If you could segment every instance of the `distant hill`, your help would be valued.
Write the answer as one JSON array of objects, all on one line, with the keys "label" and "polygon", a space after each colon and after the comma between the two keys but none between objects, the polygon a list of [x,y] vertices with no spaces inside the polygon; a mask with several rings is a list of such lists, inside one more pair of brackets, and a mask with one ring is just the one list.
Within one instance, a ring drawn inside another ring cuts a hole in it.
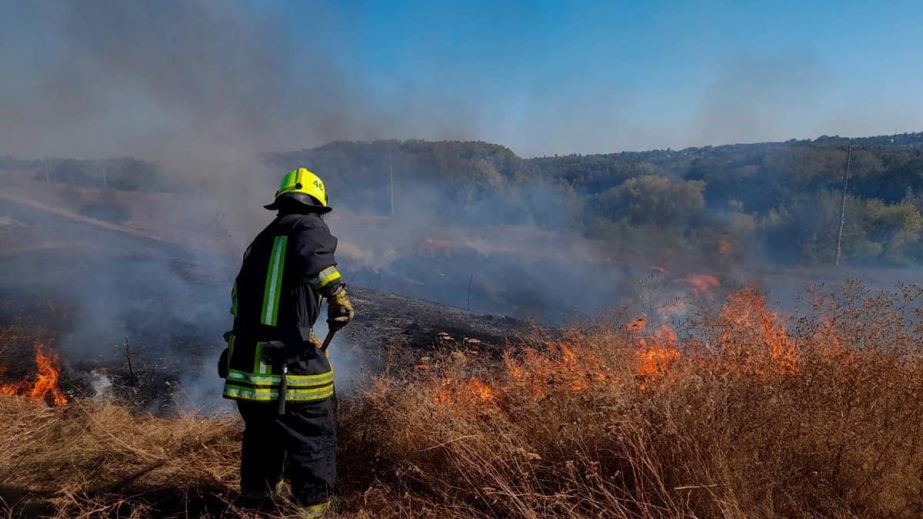
[{"label": "distant hill", "polygon": [[[849,139],[837,136],[772,143],[741,144],[606,154],[521,158],[505,147],[482,142],[437,142],[415,141],[335,142],[317,148],[267,154],[265,160],[278,170],[305,164],[322,173],[341,203],[384,213],[390,210],[390,180],[393,176],[396,191],[421,184],[441,191],[449,203],[445,215],[476,221],[487,203],[501,201],[504,217],[516,221],[544,222],[559,202],[569,214],[578,210],[581,233],[610,240],[667,239],[694,247],[703,240],[713,243],[719,235],[726,235],[784,261],[819,263],[832,262],[839,223],[847,145],[853,144],[843,240],[843,258],[854,263],[901,265],[923,263],[923,215],[923,132],[897,135]],[[530,203],[535,185],[555,189],[559,197],[550,204]]]},{"label": "distant hill", "polygon": [[0,171],[20,170],[33,172],[35,177],[39,179],[86,187],[102,188],[124,191],[169,191],[177,189],[175,183],[168,182],[159,166],[151,162],[128,157],[93,160],[86,160],[67,158],[57,158],[22,160],[8,156],[0,156]]},{"label": "distant hill", "polygon": [[[728,240],[749,251],[791,263],[827,264],[833,261],[840,222],[847,146],[851,143],[850,175],[841,248],[845,263],[902,266],[923,264],[923,132],[851,139],[826,135],[817,139],[602,154],[521,158],[504,146],[483,142],[396,140],[368,142],[335,142],[311,149],[266,153],[261,157],[271,169],[282,171],[304,164],[323,175],[334,203],[361,212],[386,215],[394,211],[464,225],[526,224],[566,231],[614,242],[664,243],[699,251]],[[35,176],[61,182],[121,190],[178,191],[155,164],[133,159],[25,161],[2,155],[0,169],[32,170]]]}]

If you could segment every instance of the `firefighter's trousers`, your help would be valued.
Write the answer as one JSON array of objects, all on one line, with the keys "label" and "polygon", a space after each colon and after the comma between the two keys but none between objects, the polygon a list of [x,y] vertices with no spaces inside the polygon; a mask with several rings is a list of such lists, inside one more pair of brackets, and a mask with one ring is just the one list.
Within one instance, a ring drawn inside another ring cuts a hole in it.
[{"label": "firefighter's trousers", "polygon": [[336,433],[332,398],[317,402],[306,403],[288,402],[283,415],[279,415],[277,403],[238,401],[238,408],[245,423],[243,439],[241,467],[241,488],[243,494],[256,495],[271,493],[283,477],[290,483],[295,503],[302,506],[314,505],[327,502],[335,481]]}]

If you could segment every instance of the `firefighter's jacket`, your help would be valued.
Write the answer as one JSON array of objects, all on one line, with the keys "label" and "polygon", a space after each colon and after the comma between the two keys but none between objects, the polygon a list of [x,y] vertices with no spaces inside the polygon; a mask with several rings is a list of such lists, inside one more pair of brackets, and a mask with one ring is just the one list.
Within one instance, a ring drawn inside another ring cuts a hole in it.
[{"label": "firefighter's jacket", "polygon": [[259,234],[245,251],[243,263],[232,290],[232,313],[235,317],[233,331],[226,335],[228,343],[228,367],[223,396],[231,399],[257,401],[278,401],[282,376],[286,378],[285,400],[293,402],[311,402],[325,399],[333,395],[333,371],[324,353],[307,341],[320,310],[321,297],[338,284],[340,277],[334,257],[337,241],[319,214],[281,214]]}]

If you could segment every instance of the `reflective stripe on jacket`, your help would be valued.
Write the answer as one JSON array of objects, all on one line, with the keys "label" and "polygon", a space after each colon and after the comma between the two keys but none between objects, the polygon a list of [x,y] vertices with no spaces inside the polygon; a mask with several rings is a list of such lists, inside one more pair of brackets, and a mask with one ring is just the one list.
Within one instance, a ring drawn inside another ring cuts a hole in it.
[{"label": "reflective stripe on jacket", "polygon": [[318,214],[286,214],[276,218],[257,236],[246,250],[240,271],[233,286],[231,312],[234,316],[234,331],[227,337],[229,348],[228,371],[223,394],[225,398],[270,402],[278,399],[283,370],[286,369],[286,401],[307,402],[328,399],[333,393],[333,371],[325,355],[308,342],[312,327],[319,314],[321,293],[341,283],[334,256],[337,241]]}]

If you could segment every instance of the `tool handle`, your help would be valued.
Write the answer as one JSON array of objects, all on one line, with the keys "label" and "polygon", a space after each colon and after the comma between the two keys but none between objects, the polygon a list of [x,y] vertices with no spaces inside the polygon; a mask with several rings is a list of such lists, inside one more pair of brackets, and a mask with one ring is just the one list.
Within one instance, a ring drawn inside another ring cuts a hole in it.
[{"label": "tool handle", "polygon": [[322,352],[326,352],[336,332],[337,331],[333,329],[329,329],[329,330],[322,344],[321,349]]}]

